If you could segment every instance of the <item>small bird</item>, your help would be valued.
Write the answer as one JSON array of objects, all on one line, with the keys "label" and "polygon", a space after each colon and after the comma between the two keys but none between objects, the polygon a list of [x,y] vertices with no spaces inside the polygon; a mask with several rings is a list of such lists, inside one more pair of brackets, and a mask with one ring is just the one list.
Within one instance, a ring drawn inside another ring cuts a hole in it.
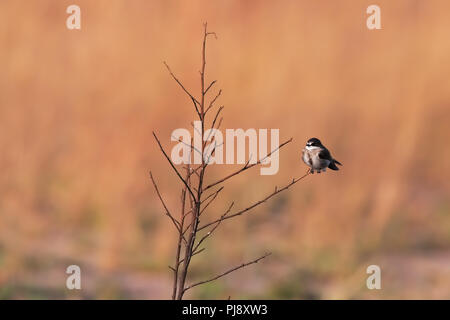
[{"label": "small bird", "polygon": [[328,149],[324,146],[322,144],[320,140],[316,138],[312,138],[307,141],[305,148],[302,151],[302,160],[311,168],[309,172],[313,174],[315,170],[318,173],[326,171],[326,168],[329,168],[333,170],[339,170],[336,164],[342,165],[338,160],[333,159]]}]

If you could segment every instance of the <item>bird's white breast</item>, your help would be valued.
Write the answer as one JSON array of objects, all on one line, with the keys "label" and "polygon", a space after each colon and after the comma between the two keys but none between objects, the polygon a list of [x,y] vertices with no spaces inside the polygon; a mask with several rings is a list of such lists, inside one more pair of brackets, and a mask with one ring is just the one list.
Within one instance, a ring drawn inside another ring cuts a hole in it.
[{"label": "bird's white breast", "polygon": [[306,146],[306,148],[302,150],[302,159],[304,163],[311,167],[312,165],[310,154],[310,152],[307,148]]},{"label": "bird's white breast", "polygon": [[305,146],[306,150],[311,151],[318,149],[321,149],[319,147],[315,146],[306,146],[306,148]]},{"label": "bird's white breast", "polygon": [[321,150],[321,148],[314,146],[306,146],[303,150],[303,154],[302,159],[307,165],[314,169],[323,169],[329,166],[330,161],[325,159],[321,159],[319,158],[319,154]]}]

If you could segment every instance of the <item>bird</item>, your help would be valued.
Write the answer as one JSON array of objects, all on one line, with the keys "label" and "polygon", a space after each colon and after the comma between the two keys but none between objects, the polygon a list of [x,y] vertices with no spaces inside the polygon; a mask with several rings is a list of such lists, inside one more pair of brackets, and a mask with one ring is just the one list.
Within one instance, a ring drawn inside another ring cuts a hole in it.
[{"label": "bird", "polygon": [[302,151],[302,159],[304,163],[310,167],[309,171],[312,175],[316,171],[318,172],[316,173],[325,172],[327,168],[338,171],[339,169],[336,164],[343,166],[340,162],[333,158],[332,157],[328,149],[324,146],[322,144],[320,140],[316,138],[312,138],[307,141],[305,148]]}]

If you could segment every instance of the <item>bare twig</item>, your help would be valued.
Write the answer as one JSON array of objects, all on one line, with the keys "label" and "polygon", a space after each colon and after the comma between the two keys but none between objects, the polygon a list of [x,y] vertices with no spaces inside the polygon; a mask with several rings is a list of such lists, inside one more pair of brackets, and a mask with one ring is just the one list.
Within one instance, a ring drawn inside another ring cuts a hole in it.
[{"label": "bare twig", "polygon": [[173,79],[177,82],[184,92],[190,97],[194,104],[196,109],[197,109],[197,104],[200,104],[196,98],[190,93],[178,79],[174,74],[168,64],[164,61],[163,62],[164,64],[168,70]]},{"label": "bare twig", "polygon": [[278,189],[276,186],[274,191],[263,199],[256,202],[250,206],[233,214],[227,216],[213,221],[206,224],[198,228],[199,231],[209,226],[222,220],[230,219],[231,218],[241,215],[246,212],[258,206],[271,198],[281,192],[287,189],[310,174],[309,170],[307,173],[300,177],[296,179],[293,179],[290,183],[283,187],[284,188]]},{"label": "bare twig", "polygon": [[186,287],[184,291],[186,291],[196,286],[210,282],[214,281],[232,272],[250,265],[253,264],[257,263],[268,256],[272,254],[271,253],[267,253],[262,256],[256,259],[246,263],[244,263],[225,272],[214,277],[210,279],[198,282],[190,285]]},{"label": "bare twig", "polygon": [[[206,248],[201,248],[203,249],[196,250],[195,249],[191,255],[192,256],[196,255],[204,251],[205,249]],[[179,263],[180,265],[183,261],[184,263],[184,258],[180,260]]]},{"label": "bare twig", "polygon": [[[175,262],[175,268],[173,268],[174,274],[174,280],[172,293],[172,297],[173,301],[176,297],[178,284],[178,274],[180,262],[180,258],[182,242],[184,239],[183,233],[180,231],[178,237],[177,249],[176,253]],[[184,230],[183,229],[184,221],[185,217],[185,213],[186,191],[186,187],[182,190],[181,201],[181,207],[182,205],[181,212],[181,217],[180,230]],[[187,175],[186,179],[189,179],[189,168],[187,171]]]},{"label": "bare twig", "polygon": [[208,232],[203,236],[197,244],[194,249],[195,252],[199,246],[215,231],[227,215],[231,210],[234,204],[234,202],[232,202],[227,210],[221,217],[217,222],[215,226]]},{"label": "bare twig", "polygon": [[262,163],[262,162],[280,149],[284,146],[289,143],[293,140],[291,137],[290,139],[284,142],[278,147],[270,152],[268,155],[252,164],[249,164],[249,161],[240,169],[215,182],[210,184],[203,189],[206,190],[219,184],[239,174],[244,171]]},{"label": "bare twig", "polygon": [[223,187],[222,187],[219,189],[215,192],[214,192],[212,197],[203,207],[200,212],[200,215],[206,210],[211,203],[215,200],[218,195],[223,189]]},{"label": "bare twig", "polygon": [[174,218],[168,209],[160,193],[156,183],[151,172],[151,171],[149,172],[151,180],[158,196],[165,210],[165,213],[170,219],[173,223],[179,232],[181,231],[181,226],[179,222]]},{"label": "bare twig", "polygon": [[208,87],[206,89],[204,93],[206,94],[211,87],[218,81],[215,80],[213,81],[212,81]]},{"label": "bare twig", "polygon": [[158,144],[160,148],[160,149],[177,175],[181,180],[187,188],[187,189],[193,198],[195,199],[195,197],[191,189],[175,167],[172,161],[168,156],[161,144],[154,131],[153,134],[153,135]]},{"label": "bare twig", "polygon": [[185,143],[182,139],[176,139],[176,137],[172,135],[172,139],[175,140],[180,143],[184,144],[186,146],[191,148],[191,150],[193,150],[200,154],[202,157],[201,151],[196,148],[192,143],[190,144]]},{"label": "bare twig", "polygon": [[[224,106],[221,106],[216,113],[216,114],[213,121],[211,125],[211,129],[213,130],[210,130],[208,135],[206,141],[209,141],[210,138],[212,133],[214,130],[214,129],[218,130],[217,129],[216,127],[215,129],[215,124],[219,115],[224,108]],[[219,124],[220,126],[220,121]]]},{"label": "bare twig", "polygon": [[206,109],[205,114],[213,107],[216,100],[218,99],[222,92],[222,90],[219,90],[219,91],[216,95],[211,101],[209,104],[208,108]]}]

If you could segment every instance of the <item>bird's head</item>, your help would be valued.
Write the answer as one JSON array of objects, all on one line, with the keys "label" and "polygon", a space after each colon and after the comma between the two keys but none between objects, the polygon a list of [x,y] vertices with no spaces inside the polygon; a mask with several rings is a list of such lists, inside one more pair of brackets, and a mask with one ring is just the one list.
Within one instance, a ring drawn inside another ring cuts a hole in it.
[{"label": "bird's head", "polygon": [[321,141],[318,139],[316,138],[312,138],[308,140],[306,144],[306,147],[314,148],[315,147],[322,147]]}]

